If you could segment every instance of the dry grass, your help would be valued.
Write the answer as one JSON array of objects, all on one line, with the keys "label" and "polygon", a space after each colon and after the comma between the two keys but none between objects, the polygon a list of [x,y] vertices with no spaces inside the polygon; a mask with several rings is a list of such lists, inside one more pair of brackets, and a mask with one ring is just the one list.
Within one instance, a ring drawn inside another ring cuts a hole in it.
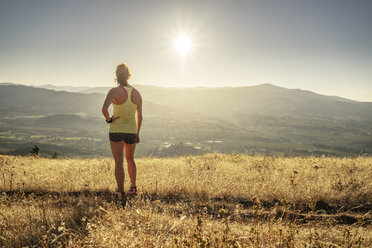
[{"label": "dry grass", "polygon": [[157,158],[137,159],[139,197],[129,200],[128,205],[123,211],[112,202],[110,192],[116,188],[113,173],[114,165],[113,160],[104,158],[88,159],[46,159],[27,157],[0,156],[1,195],[0,200],[0,246],[46,246],[144,247],[372,247],[372,158],[366,157],[347,158],[307,157],[282,158],[257,156],[209,154],[208,155],[161,159]]}]

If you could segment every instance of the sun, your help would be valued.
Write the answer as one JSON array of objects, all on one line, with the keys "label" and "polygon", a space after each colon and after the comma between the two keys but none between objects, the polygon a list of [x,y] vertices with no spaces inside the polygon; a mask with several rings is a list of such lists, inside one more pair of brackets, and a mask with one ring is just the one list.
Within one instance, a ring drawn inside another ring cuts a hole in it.
[{"label": "sun", "polygon": [[191,39],[187,36],[183,34],[178,37],[178,38],[174,40],[174,46],[175,50],[183,56],[184,56],[190,52],[192,44],[191,43]]}]

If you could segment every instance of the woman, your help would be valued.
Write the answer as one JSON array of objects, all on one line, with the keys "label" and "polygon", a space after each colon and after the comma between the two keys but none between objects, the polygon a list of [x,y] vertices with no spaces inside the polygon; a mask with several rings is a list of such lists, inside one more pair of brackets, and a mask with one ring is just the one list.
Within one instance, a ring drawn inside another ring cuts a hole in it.
[{"label": "woman", "polygon": [[[115,175],[118,189],[115,193],[115,198],[121,198],[121,203],[124,208],[126,201],[126,197],[124,191],[124,179],[123,156],[123,150],[125,150],[125,155],[128,167],[128,173],[130,178],[131,184],[129,192],[130,195],[137,195],[136,180],[136,165],[134,159],[134,155],[136,144],[140,142],[139,134],[142,122],[142,99],[140,93],[127,83],[131,75],[129,67],[123,63],[118,65],[117,64],[116,75],[118,86],[109,91],[102,107],[102,115],[106,118],[106,122],[110,124],[109,135],[111,149],[115,162]],[[111,118],[108,109],[111,103],[113,106],[113,115]],[[137,111],[137,123],[135,116]]]}]

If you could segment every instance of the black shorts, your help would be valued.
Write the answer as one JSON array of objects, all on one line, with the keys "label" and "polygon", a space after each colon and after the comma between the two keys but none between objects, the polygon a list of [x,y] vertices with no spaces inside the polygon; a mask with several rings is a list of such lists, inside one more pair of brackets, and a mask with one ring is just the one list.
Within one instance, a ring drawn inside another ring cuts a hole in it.
[{"label": "black shorts", "polygon": [[109,133],[109,137],[110,141],[117,142],[124,141],[124,143],[129,144],[135,144],[137,141],[137,134],[129,133]]}]

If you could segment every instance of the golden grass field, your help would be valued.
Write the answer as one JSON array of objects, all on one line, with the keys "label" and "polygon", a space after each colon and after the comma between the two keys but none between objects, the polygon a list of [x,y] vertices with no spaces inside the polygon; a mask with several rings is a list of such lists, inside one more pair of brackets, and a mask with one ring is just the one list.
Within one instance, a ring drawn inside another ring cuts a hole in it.
[{"label": "golden grass field", "polygon": [[[288,158],[260,156],[209,154],[200,156],[189,156],[174,158],[137,158],[137,182],[139,193],[137,197],[129,199],[125,210],[113,203],[111,192],[116,188],[113,160],[106,158],[84,159],[51,159],[32,157],[17,157],[0,155],[1,194],[0,199],[0,247],[7,247],[193,247],[372,247],[372,157],[339,158],[293,157]],[[129,181],[127,176],[125,187],[129,188]]]}]

